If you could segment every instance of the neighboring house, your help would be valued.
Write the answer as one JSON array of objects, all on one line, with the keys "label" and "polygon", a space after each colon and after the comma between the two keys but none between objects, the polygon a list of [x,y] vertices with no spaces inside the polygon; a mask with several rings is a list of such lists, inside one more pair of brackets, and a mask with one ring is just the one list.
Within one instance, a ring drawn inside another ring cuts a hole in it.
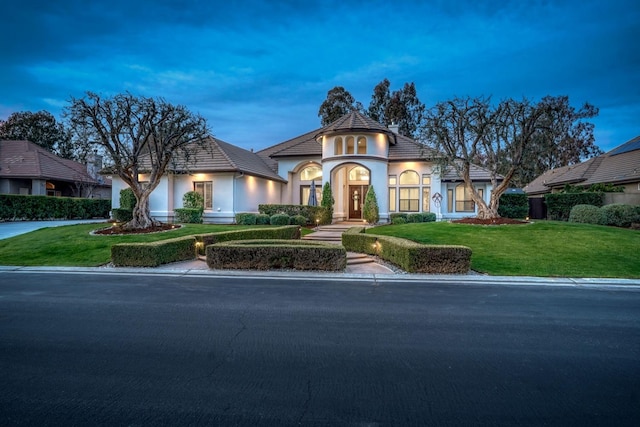
[{"label": "neighboring house", "polygon": [[[259,204],[307,204],[313,181],[320,204],[323,184],[330,183],[334,199],[334,221],[351,220],[362,221],[362,205],[368,188],[372,185],[376,192],[381,222],[388,221],[390,214],[396,212],[427,212],[442,213],[444,218],[461,218],[475,215],[477,210],[460,177],[453,170],[441,175],[433,162],[426,159],[435,157],[435,152],[410,138],[397,134],[397,125],[388,128],[357,112],[351,112],[331,124],[254,153],[211,137],[207,138],[209,149],[202,149],[195,164],[185,173],[167,174],[151,195],[150,208],[152,216],[162,221],[172,221],[175,208],[182,208],[182,197],[187,191],[196,190],[205,197],[205,223],[232,223],[237,212],[257,212]],[[475,166],[471,172],[475,186],[488,203],[492,188],[488,171]],[[114,175],[113,184],[112,206],[119,207],[119,190],[127,186]]]},{"label": "neighboring house", "polygon": [[61,158],[34,143],[27,141],[4,140],[0,142],[0,193],[7,194],[40,195],[73,197],[106,198],[111,198],[111,183],[97,173],[102,167],[102,157],[93,155],[87,165],[70,160]]},{"label": "neighboring house", "polygon": [[575,165],[562,167],[547,171],[535,179],[524,188],[525,193],[529,196],[532,208],[537,205],[542,205],[541,201],[545,194],[561,191],[567,185],[586,187],[596,184],[610,184],[623,187],[624,193],[605,193],[605,204],[618,203],[636,204],[640,206],[640,135],[606,153]]}]

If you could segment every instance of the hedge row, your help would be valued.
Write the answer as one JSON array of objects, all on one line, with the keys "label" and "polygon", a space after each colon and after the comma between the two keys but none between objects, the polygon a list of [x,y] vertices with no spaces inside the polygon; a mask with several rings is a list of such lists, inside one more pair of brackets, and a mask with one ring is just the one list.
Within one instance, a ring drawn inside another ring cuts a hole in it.
[{"label": "hedge row", "polygon": [[294,225],[305,226],[311,224],[305,216],[301,215],[290,216],[286,214],[275,214],[271,216],[266,214],[244,213],[237,213],[235,216],[235,222],[239,225],[276,225],[280,226],[287,225]]},{"label": "hedge row", "polygon": [[108,218],[111,205],[111,200],[107,199],[94,199],[63,197],[57,197],[33,195],[18,195],[0,194],[0,219],[9,220],[35,220],[58,219],[77,219]]},{"label": "hedge row", "polygon": [[640,224],[640,206],[623,204],[611,204],[600,207],[582,204],[574,206],[571,210],[569,218],[569,222],[585,223],[621,227],[627,228],[632,226],[632,224]]},{"label": "hedge row", "polygon": [[217,269],[248,269],[265,270],[283,268],[302,270],[342,271],[346,266],[346,251],[344,247],[336,245],[296,240],[246,240],[242,241],[232,241],[206,246],[206,257],[208,268]]},{"label": "hedge row", "polygon": [[501,217],[519,219],[523,219],[528,216],[529,206],[528,196],[525,193],[519,194],[507,193],[509,194],[501,194],[499,202],[498,213]]},{"label": "hedge row", "polygon": [[547,207],[547,216],[549,220],[555,220],[568,221],[571,210],[574,206],[582,204],[593,205],[599,207],[603,205],[604,196],[602,192],[584,192],[582,193],[554,193],[545,195],[545,203]]},{"label": "hedge row", "polygon": [[425,222],[436,222],[436,214],[429,212],[423,212],[421,213],[394,213],[390,214],[390,220],[392,224],[418,223]]},{"label": "hedge row", "polygon": [[353,227],[342,234],[342,243],[346,250],[375,255],[400,267],[404,270],[411,273],[448,274],[465,274],[469,272],[471,261],[471,249],[464,246],[424,245],[408,240],[394,237],[369,234],[365,234],[365,227]]},{"label": "hedge row", "polygon": [[167,263],[196,259],[196,238],[192,236],[186,236],[177,238],[147,243],[126,243],[116,244],[111,247],[111,258],[114,266],[155,267]]},{"label": "hedge row", "polygon": [[300,239],[300,230],[299,226],[292,226],[289,225],[280,227],[256,228],[241,230],[237,230],[195,235],[195,237],[198,243],[199,253],[204,254],[207,246],[218,243],[229,241],[263,239],[295,240]]},{"label": "hedge row", "polygon": [[258,207],[259,213],[267,215],[271,217],[277,214],[282,214],[293,217],[300,215],[306,218],[306,224],[316,224],[317,219],[320,224],[331,224],[331,219],[327,214],[327,208],[320,206],[296,205],[264,204],[260,204]]}]

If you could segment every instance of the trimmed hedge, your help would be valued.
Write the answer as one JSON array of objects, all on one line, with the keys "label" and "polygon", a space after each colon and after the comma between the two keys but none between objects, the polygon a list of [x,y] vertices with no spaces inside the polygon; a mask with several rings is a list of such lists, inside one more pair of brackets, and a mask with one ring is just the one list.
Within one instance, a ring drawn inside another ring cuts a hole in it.
[{"label": "trimmed hedge", "polygon": [[301,215],[296,215],[290,218],[290,224],[292,225],[296,225],[303,226],[307,225],[307,218]]},{"label": "trimmed hedge", "polygon": [[640,223],[640,206],[637,206],[625,204],[610,204],[602,207],[601,209],[604,219],[604,225],[628,228],[634,223]]},{"label": "trimmed hedge", "polygon": [[605,224],[604,212],[598,206],[580,204],[573,207],[571,210],[569,218],[569,222],[603,225]]},{"label": "trimmed hedge", "polygon": [[603,193],[599,192],[584,192],[582,193],[554,193],[545,195],[545,203],[547,206],[547,216],[549,220],[555,220],[568,221],[571,210],[574,206],[581,204],[592,205],[600,207],[603,205]]},{"label": "trimmed hedge", "polygon": [[35,220],[58,219],[77,219],[108,218],[111,205],[110,199],[95,199],[64,197],[57,197],[34,195],[20,195],[0,194],[0,219],[9,220]]},{"label": "trimmed hedge", "polygon": [[301,270],[342,271],[346,266],[346,251],[344,247],[331,244],[293,240],[279,240],[251,240],[226,242],[206,246],[206,253],[207,265],[213,269],[249,269],[266,270],[280,268],[287,268]]},{"label": "trimmed hedge", "polygon": [[409,223],[434,222],[436,221],[436,214],[431,212],[411,213],[406,213],[391,213],[389,218],[391,223],[395,225]]},{"label": "trimmed hedge", "polygon": [[197,235],[194,236],[199,244],[199,253],[204,254],[207,246],[221,242],[242,240],[263,239],[295,240],[300,239],[300,227],[295,225],[288,225],[280,227],[258,228],[254,228],[243,230],[236,230]]},{"label": "trimmed hedge", "polygon": [[270,223],[273,225],[279,226],[288,225],[290,224],[290,218],[288,215],[284,214],[275,214],[270,217]]},{"label": "trimmed hedge", "polygon": [[257,214],[256,217],[256,224],[259,225],[269,225],[270,223],[270,216],[266,214]]},{"label": "trimmed hedge", "polygon": [[257,223],[257,215],[254,213],[237,213],[235,216],[235,220],[236,224],[241,225],[256,225]]},{"label": "trimmed hedge", "polygon": [[175,211],[176,216],[175,217],[175,222],[182,223],[192,223],[197,224],[203,222],[203,209],[197,208],[176,208]]},{"label": "trimmed hedge", "polygon": [[307,219],[307,224],[316,224],[316,220],[319,219],[321,224],[332,223],[327,212],[327,208],[322,206],[294,205],[266,204],[260,204],[258,207],[259,213],[268,215],[271,217],[277,214],[284,214],[290,217],[292,216],[301,215]]},{"label": "trimmed hedge", "polygon": [[187,260],[191,260],[196,258],[196,238],[193,236],[186,236],[177,238],[147,243],[124,243],[116,244],[111,247],[111,255],[112,261],[115,266],[153,267],[168,263]]},{"label": "trimmed hedge", "polygon": [[501,195],[499,201],[498,213],[501,217],[519,219],[523,219],[528,216],[529,208],[529,202],[526,194],[514,194],[510,193]]},{"label": "trimmed hedge", "polygon": [[404,270],[411,273],[448,274],[465,274],[469,272],[471,261],[471,249],[465,246],[443,245],[426,245],[400,238],[370,234],[365,234],[365,227],[353,227],[342,234],[342,245],[349,251],[364,253],[377,256],[398,266]]}]

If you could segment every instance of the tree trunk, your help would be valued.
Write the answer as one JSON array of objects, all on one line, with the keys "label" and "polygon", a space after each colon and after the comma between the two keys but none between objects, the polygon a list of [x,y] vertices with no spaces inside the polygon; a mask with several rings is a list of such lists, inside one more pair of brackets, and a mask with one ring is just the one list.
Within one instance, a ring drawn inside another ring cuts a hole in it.
[{"label": "tree trunk", "polygon": [[133,216],[132,220],[125,224],[122,228],[130,230],[137,229],[146,229],[158,224],[158,222],[153,220],[150,214],[149,203],[149,195],[147,192],[143,192],[138,198],[137,202],[133,210]]}]

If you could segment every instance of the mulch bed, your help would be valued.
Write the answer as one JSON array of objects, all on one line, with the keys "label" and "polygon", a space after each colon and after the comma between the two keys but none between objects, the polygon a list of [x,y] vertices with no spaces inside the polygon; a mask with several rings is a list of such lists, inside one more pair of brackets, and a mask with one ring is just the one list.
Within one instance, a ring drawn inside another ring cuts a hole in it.
[{"label": "mulch bed", "polygon": [[144,234],[163,232],[168,231],[180,228],[182,225],[170,224],[166,224],[162,223],[154,226],[143,229],[135,229],[129,230],[125,229],[120,226],[114,226],[94,231],[93,234],[102,235],[121,235]]},{"label": "mulch bed", "polygon": [[528,224],[528,221],[519,220],[508,218],[481,219],[476,218],[465,218],[458,220],[451,220],[452,223],[472,224],[481,225],[515,225]]}]

